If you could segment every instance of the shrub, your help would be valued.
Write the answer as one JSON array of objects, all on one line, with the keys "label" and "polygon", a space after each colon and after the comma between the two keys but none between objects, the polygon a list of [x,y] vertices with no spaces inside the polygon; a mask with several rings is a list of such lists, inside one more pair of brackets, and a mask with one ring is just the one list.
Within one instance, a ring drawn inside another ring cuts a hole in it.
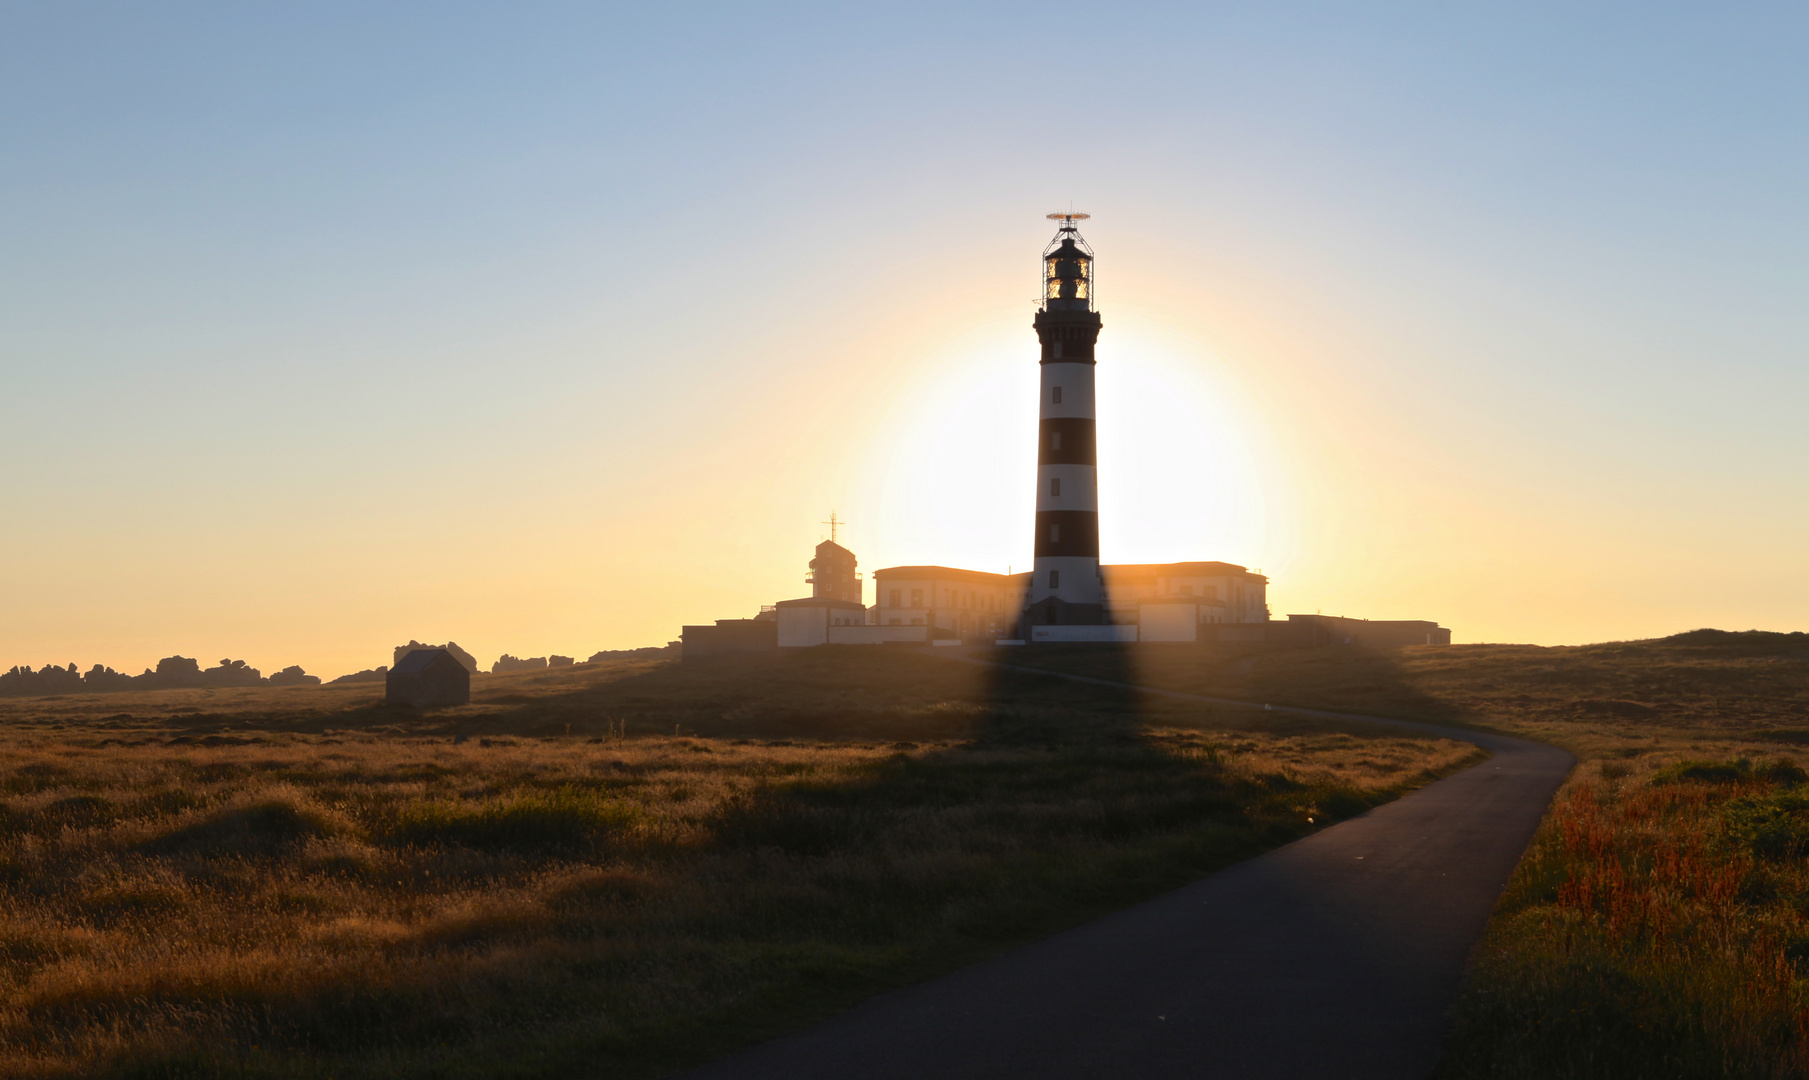
[{"label": "shrub", "polygon": [[1766,795],[1737,799],[1728,803],[1723,813],[1723,820],[1729,837],[1762,858],[1775,859],[1794,858],[1809,854],[1809,793],[1786,789]]},{"label": "shrub", "polygon": [[324,838],[353,831],[350,823],[296,792],[281,791],[247,799],[222,809],[196,823],[175,830],[141,845],[150,854],[272,855],[311,839]]},{"label": "shrub", "polygon": [[1656,773],[1653,778],[1653,784],[1661,784],[1688,781],[1707,783],[1734,783],[1752,779],[1752,766],[1748,759],[1741,758],[1728,761],[1682,760]]},{"label": "shrub", "polygon": [[639,822],[643,813],[634,805],[583,788],[568,786],[555,790],[528,792],[474,806],[444,802],[419,804],[406,808],[398,817],[390,836],[399,843],[422,846],[438,843],[451,843],[483,850],[537,852],[582,850],[617,836]]},{"label": "shrub", "polygon": [[1809,779],[1809,773],[1788,759],[1778,758],[1755,767],[1749,759],[1743,757],[1726,761],[1688,760],[1680,761],[1656,773],[1652,783],[1659,784],[1689,781],[1718,784],[1759,781],[1786,786],[1795,786]]},{"label": "shrub", "polygon": [[66,798],[50,803],[39,812],[39,816],[47,823],[82,828],[111,823],[118,816],[115,804],[103,796],[84,794]]},{"label": "shrub", "polygon": [[1767,763],[1756,770],[1757,775],[1775,784],[1787,786],[1796,786],[1809,779],[1809,772],[1789,760],[1780,758]]}]

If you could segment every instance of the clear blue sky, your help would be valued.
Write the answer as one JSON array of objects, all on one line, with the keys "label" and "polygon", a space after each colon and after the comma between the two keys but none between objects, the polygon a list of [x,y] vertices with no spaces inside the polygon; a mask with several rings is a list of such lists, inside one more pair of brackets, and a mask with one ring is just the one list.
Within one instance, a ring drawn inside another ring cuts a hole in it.
[{"label": "clear blue sky", "polygon": [[1809,271],[1809,10],[1799,5],[931,5],[909,6],[0,4],[0,461],[0,662],[141,665],[173,652],[335,672],[378,663],[397,640],[453,637],[481,654],[577,652],[666,641],[679,626],[794,595],[820,520],[838,509],[864,567],[937,560],[998,570],[1028,560],[1030,304],[1049,209],[1086,209],[1101,260],[1104,543],[1108,560],[1222,558],[1264,568],[1278,609],[1441,619],[1463,640],[1588,641],[1689,628],[1809,627]]}]

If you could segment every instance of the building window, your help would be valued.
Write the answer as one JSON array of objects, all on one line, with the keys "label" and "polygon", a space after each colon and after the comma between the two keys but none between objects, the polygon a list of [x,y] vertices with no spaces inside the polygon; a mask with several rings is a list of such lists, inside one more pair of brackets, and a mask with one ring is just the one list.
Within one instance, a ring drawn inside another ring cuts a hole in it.
[{"label": "building window", "polygon": [[1062,433],[1058,431],[1051,432],[1051,443],[1050,448],[1053,450],[1060,450],[1062,446]]},{"label": "building window", "polygon": [[1052,497],[1059,497],[1061,494],[1061,480],[1058,478],[1052,478],[1050,485],[1050,493]]},{"label": "building window", "polygon": [[901,606],[901,590],[895,589],[889,590],[888,606],[895,608]]},{"label": "building window", "polygon": [[1193,595],[1193,586],[1189,585],[1185,585],[1180,587],[1179,591],[1181,595],[1189,596]]},{"label": "building window", "polygon": [[1059,588],[1059,570],[1051,570],[1049,573],[1049,588]]},{"label": "building window", "polygon": [[911,592],[911,608],[923,608],[923,590],[914,588]]},{"label": "building window", "polygon": [[1049,531],[1049,541],[1052,543],[1058,543],[1060,540],[1060,528],[1059,524],[1051,524]]},{"label": "building window", "polygon": [[1061,404],[1063,400],[1062,386],[1054,386],[1052,389],[1052,396],[1051,400],[1053,404]]}]

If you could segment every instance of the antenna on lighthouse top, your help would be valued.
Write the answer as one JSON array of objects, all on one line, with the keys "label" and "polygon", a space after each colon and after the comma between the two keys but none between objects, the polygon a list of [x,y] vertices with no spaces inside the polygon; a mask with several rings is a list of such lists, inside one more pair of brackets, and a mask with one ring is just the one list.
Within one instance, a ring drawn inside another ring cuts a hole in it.
[{"label": "antenna on lighthouse top", "polygon": [[837,530],[840,524],[846,524],[846,522],[838,520],[836,513],[832,511],[831,517],[826,521],[819,523],[831,526],[831,542],[835,542],[837,538]]},{"label": "antenna on lighthouse top", "polygon": [[[1093,254],[1079,234],[1077,222],[1089,219],[1090,215],[1082,212],[1068,211],[1047,214],[1046,219],[1060,222],[1055,239],[1051,241],[1049,250],[1053,250],[1056,245],[1065,240],[1075,240],[1089,255]],[[1045,257],[1049,254],[1046,249]]]}]

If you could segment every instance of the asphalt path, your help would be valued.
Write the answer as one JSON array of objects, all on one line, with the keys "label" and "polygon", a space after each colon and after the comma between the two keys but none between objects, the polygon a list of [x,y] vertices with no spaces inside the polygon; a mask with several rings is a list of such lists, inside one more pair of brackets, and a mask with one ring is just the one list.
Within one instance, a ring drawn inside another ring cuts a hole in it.
[{"label": "asphalt path", "polygon": [[[878,996],[838,1017],[691,1071],[686,1080],[1037,1078],[1265,1078],[1425,1078],[1438,1060],[1465,964],[1504,886],[1574,758],[1557,747],[1490,733],[1316,710],[1273,707],[1273,712],[1376,724],[1473,743],[1492,753],[1484,762],[1354,818],[1147,902],[923,984]],[[1221,705],[1265,706],[1143,688],[1146,692]]]}]

